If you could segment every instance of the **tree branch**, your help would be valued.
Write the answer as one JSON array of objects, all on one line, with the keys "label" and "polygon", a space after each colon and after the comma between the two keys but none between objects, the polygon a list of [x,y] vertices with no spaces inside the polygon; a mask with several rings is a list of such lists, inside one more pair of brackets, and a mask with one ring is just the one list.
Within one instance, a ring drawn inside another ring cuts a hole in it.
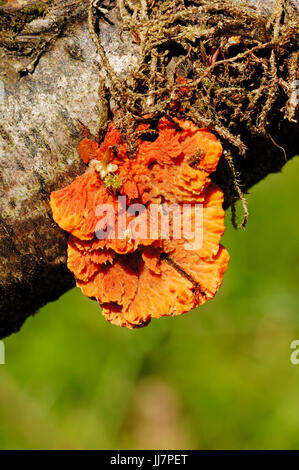
[{"label": "tree branch", "polygon": [[[99,57],[87,27],[88,0],[56,0],[49,2],[38,1],[39,9],[33,8],[37,2],[25,0],[12,0],[0,7],[0,173],[0,338],[18,330],[26,318],[48,302],[56,299],[63,293],[75,285],[73,277],[66,267],[66,234],[54,223],[49,206],[50,191],[64,187],[85,170],[77,153],[78,144],[83,136],[79,119],[95,134],[101,109],[98,101]],[[252,137],[249,142],[250,158],[239,160],[236,170],[242,173],[242,190],[245,192],[269,173],[279,171],[288,159],[299,153],[298,144],[298,121],[285,121],[272,127],[270,137]],[[106,31],[103,23],[102,39],[108,58],[116,70],[125,74],[134,57],[134,50],[129,43],[121,42],[118,35],[111,34],[120,26],[116,22],[112,27],[108,23]],[[274,2],[270,0],[261,2],[255,1],[247,2],[255,5],[261,4],[266,14],[273,12]],[[221,185],[225,176],[219,171],[214,178]]]}]

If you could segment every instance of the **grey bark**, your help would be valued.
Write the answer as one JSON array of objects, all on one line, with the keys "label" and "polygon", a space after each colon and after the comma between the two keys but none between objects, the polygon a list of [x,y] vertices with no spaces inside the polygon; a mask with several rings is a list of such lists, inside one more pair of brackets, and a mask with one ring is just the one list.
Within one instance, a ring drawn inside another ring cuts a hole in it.
[{"label": "grey bark", "polygon": [[[0,257],[0,338],[18,330],[26,318],[48,302],[56,299],[63,293],[75,285],[73,275],[66,269],[66,234],[53,222],[49,205],[49,195],[51,191],[65,186],[84,170],[77,151],[78,143],[83,137],[79,119],[95,132],[99,109],[97,104],[98,94],[98,59],[95,47],[88,32],[86,17],[88,0],[56,0],[49,14],[31,21],[14,40],[11,49],[0,49]],[[247,189],[271,172],[280,170],[285,162],[283,151],[271,142],[260,140],[253,145],[250,159],[244,162],[243,171]],[[108,30],[101,33],[109,60],[118,71],[124,73],[133,59],[134,49],[128,40],[122,44],[116,34],[111,36]],[[277,130],[279,144],[285,148],[287,159],[293,157],[296,152],[298,126],[294,123]],[[10,2],[0,8],[0,16],[13,14],[25,3],[19,0]],[[270,13],[275,1],[249,2],[259,4]]]}]

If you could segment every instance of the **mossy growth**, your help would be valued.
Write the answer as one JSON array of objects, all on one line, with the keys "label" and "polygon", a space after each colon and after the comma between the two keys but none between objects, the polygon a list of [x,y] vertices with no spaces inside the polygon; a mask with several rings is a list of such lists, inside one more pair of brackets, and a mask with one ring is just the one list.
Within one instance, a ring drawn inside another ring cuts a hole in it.
[{"label": "mossy growth", "polygon": [[41,3],[37,3],[24,8],[23,9],[19,11],[18,16],[12,20],[11,26],[14,31],[17,32],[21,31],[25,24],[29,23],[35,19],[41,16],[43,16],[46,10],[46,6],[45,5]]},{"label": "mossy growth", "polygon": [[119,190],[122,184],[120,179],[118,176],[118,175],[110,173],[111,174],[106,175],[106,176],[103,181],[106,188],[110,190],[115,193],[116,192]]},{"label": "mossy growth", "polygon": [[31,17],[33,19],[44,14],[46,8],[45,5],[41,4],[33,4],[33,5],[26,7],[20,11],[24,14],[28,15],[29,21]]},{"label": "mossy growth", "polygon": [[[20,33],[26,24],[30,22],[39,17],[44,16],[51,4],[53,0],[49,0],[45,1],[39,1],[18,10],[12,12],[8,11],[1,12],[0,23],[0,27],[1,29],[11,33],[12,35]],[[6,4],[6,0],[0,0],[0,6],[4,5]]]},{"label": "mossy growth", "polygon": [[[156,123],[163,115],[192,120],[195,124],[210,128],[222,142],[224,150],[220,164],[227,175],[227,188],[223,188],[226,199],[232,206],[239,197],[243,202],[246,217],[247,211],[236,169],[239,161],[247,156],[252,136],[264,138],[270,133],[271,125],[286,120],[291,121],[295,114],[295,107],[288,93],[295,79],[298,66],[298,50],[299,30],[297,18],[289,0],[278,0],[273,15],[269,19],[246,3],[226,0],[212,2],[208,0],[118,0],[108,3],[108,10],[117,6],[122,20],[122,30],[130,32],[138,50],[139,59],[124,79],[120,79],[110,65],[98,36],[98,24],[104,14],[94,6],[90,7],[89,28],[92,36],[96,43],[103,67],[109,79],[109,94],[116,105],[114,119],[126,141],[133,159],[138,137],[137,128],[141,121],[151,124],[146,133],[154,135]],[[180,99],[180,105],[173,106]]]}]

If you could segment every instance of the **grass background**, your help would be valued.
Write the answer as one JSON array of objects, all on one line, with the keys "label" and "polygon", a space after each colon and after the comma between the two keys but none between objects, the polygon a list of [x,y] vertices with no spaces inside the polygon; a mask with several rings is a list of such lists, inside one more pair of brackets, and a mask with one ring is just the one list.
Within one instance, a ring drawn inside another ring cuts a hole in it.
[{"label": "grass background", "polygon": [[231,256],[230,266],[224,278],[223,286],[213,301],[182,317],[155,320],[145,329],[130,331],[113,326],[105,322],[96,303],[85,298],[78,289],[73,289],[55,302],[47,305],[35,317],[28,319],[21,332],[4,340],[6,349],[6,365],[0,365],[0,449],[134,449],[138,448],[205,449],[299,449],[299,367],[290,363],[290,343],[299,337],[299,260],[298,186],[299,158],[288,163],[280,175],[272,175],[252,189],[248,198],[250,217],[246,231],[232,229],[227,213],[227,229],[223,242]]}]

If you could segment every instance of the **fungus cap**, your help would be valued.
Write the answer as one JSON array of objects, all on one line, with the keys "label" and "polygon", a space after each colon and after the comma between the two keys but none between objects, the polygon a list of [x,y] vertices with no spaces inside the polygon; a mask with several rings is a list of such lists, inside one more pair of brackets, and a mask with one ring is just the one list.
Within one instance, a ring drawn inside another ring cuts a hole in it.
[{"label": "fungus cap", "polygon": [[[87,171],[65,188],[52,193],[50,202],[54,218],[58,225],[71,234],[68,243],[68,267],[74,273],[77,284],[85,295],[98,301],[107,320],[117,325],[133,328],[145,325],[153,318],[182,314],[214,297],[221,284],[229,259],[228,253],[220,243],[224,230],[223,194],[219,187],[208,177],[216,168],[222,152],[221,144],[209,130],[199,128],[190,121],[162,118],[157,125],[158,137],[154,142],[139,139],[135,158],[129,158],[127,147],[114,123],[110,123],[102,145],[85,138],[79,145],[80,155],[84,162],[89,164]],[[176,217],[182,217],[184,203],[190,206],[190,229],[193,233],[197,225],[195,204],[201,204],[203,214],[201,219],[202,243],[190,250],[191,238],[184,233],[178,239],[174,237]],[[153,236],[151,229],[152,209],[161,204],[177,204],[180,208],[179,213],[168,218],[168,239],[163,235],[161,220],[157,219]],[[105,185],[100,172],[96,171],[94,161],[102,162],[102,167],[114,168],[114,173],[121,183],[117,193],[109,190]],[[124,226],[119,211],[119,196],[125,197],[127,202],[142,205],[143,210],[137,214],[126,210],[126,220]],[[111,208],[111,214],[96,211],[100,204]],[[105,231],[106,237],[98,239],[97,230]],[[118,229],[121,224],[125,235],[120,238]],[[148,128],[147,124],[138,130]]]}]

